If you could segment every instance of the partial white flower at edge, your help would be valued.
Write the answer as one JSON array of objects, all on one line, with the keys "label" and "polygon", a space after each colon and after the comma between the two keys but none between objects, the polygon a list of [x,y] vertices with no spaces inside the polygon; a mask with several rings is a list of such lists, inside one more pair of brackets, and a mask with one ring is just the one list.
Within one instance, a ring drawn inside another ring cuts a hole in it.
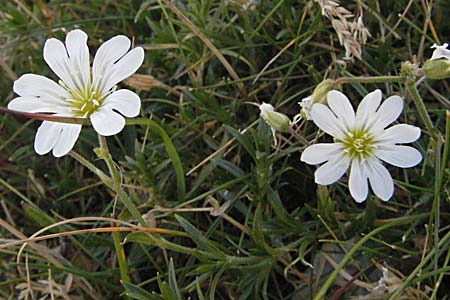
[{"label": "partial white flower at edge", "polygon": [[376,196],[384,201],[388,201],[392,197],[394,190],[394,185],[392,177],[381,161],[403,168],[413,167],[422,161],[422,154],[412,147],[399,144],[415,142],[420,136],[421,132],[420,128],[405,124],[398,124],[385,129],[389,125],[397,119],[403,110],[403,99],[398,96],[392,96],[388,98],[381,104],[382,94],[380,90],[375,90],[364,97],[357,109],[356,113],[347,97],[339,91],[332,91],[327,94],[328,106],[321,104],[314,104],[311,111],[312,120],[321,130],[334,137],[334,143],[321,143],[312,145],[306,148],[301,156],[301,160],[309,164],[315,165],[325,163],[315,171],[315,183],[322,185],[329,185],[339,180],[350,167],[349,183],[350,195],[359,203],[364,202],[368,195],[368,182]]},{"label": "partial white flower at edge", "polygon": [[448,45],[448,43],[444,43],[442,46],[436,45],[438,44],[432,44],[434,45],[430,47],[435,49],[433,52],[432,56],[430,59],[430,60],[434,60],[438,59],[445,58],[448,60],[450,60],[450,50],[447,49]]},{"label": "partial white flower at edge", "polygon": [[[44,46],[43,53],[44,59],[51,69],[60,79],[59,84],[43,76],[34,74],[24,74],[14,82],[13,90],[20,96],[14,99],[8,104],[8,108],[12,110],[34,113],[49,113],[55,116],[89,118],[95,131],[100,135],[109,136],[119,133],[125,126],[125,117],[136,117],[140,111],[141,101],[138,95],[127,89],[116,90],[116,84],[133,74],[143,64],[144,52],[140,46],[130,50],[131,43],[129,39],[122,35],[113,37],[100,46],[94,58],[92,68],[87,43],[88,36],[82,30],[73,30],[67,34],[65,44],[54,38],[48,39]],[[60,157],[68,153],[73,147],[79,135],[82,125],[44,121],[38,129],[35,137],[34,148],[37,153],[42,155],[51,151],[55,157]]]}]

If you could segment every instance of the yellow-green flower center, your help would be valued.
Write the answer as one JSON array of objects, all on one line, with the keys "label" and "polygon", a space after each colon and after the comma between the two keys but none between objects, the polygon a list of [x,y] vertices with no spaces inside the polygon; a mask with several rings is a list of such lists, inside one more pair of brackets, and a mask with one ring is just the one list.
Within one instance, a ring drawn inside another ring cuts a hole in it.
[{"label": "yellow-green flower center", "polygon": [[373,152],[376,148],[375,141],[372,134],[366,130],[360,129],[350,130],[347,134],[343,139],[338,141],[342,144],[344,148],[344,152],[352,159],[356,159],[363,160],[373,155]]},{"label": "yellow-green flower center", "polygon": [[102,104],[104,100],[105,96],[100,94],[99,92],[95,91],[91,88],[89,88],[84,91],[69,91],[71,95],[70,104],[71,109],[74,116],[86,118],[99,109]]}]

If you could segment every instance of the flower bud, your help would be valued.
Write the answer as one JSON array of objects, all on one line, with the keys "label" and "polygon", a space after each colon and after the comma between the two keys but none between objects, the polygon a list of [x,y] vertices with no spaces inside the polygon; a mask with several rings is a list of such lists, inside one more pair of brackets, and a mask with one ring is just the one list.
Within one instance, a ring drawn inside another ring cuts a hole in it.
[{"label": "flower bud", "polygon": [[281,132],[287,132],[289,128],[291,123],[289,118],[285,115],[281,113],[274,111],[274,107],[272,105],[265,103],[264,103],[259,106],[260,110],[260,115],[272,129]]},{"label": "flower bud", "polygon": [[450,77],[450,60],[445,58],[440,58],[442,59],[437,59],[429,60],[425,62],[422,68],[425,75],[428,79],[435,79],[433,80],[444,79]]},{"label": "flower bud", "polygon": [[309,97],[305,98],[299,103],[302,108],[300,114],[304,119],[311,120],[310,112],[314,104],[319,103],[325,104],[327,101],[326,97],[329,91],[337,89],[336,88],[335,80],[327,79],[318,84],[311,95]]}]

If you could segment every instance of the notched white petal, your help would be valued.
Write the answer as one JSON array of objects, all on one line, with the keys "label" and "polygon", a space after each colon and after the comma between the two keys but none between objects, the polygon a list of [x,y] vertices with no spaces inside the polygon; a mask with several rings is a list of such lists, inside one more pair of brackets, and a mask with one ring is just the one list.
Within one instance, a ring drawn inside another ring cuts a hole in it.
[{"label": "notched white petal", "polygon": [[375,156],[384,161],[390,164],[398,167],[405,168],[414,167],[422,161],[422,154],[418,150],[414,148],[409,146],[399,145],[394,145],[390,146],[385,146],[381,147],[375,151]]},{"label": "notched white petal", "polygon": [[38,129],[35,136],[34,145],[35,152],[40,155],[44,155],[51,151],[55,145],[61,133],[63,124],[54,122],[44,121]]},{"label": "notched white petal", "polygon": [[98,134],[105,136],[109,136],[114,135],[120,132],[124,128],[125,124],[125,120],[122,116],[110,109],[102,107],[91,115],[90,118],[93,127]]},{"label": "notched white petal", "polygon": [[375,195],[379,198],[384,201],[388,201],[392,197],[394,190],[394,185],[393,180],[388,170],[376,159],[369,159],[367,162],[368,167],[366,170],[369,181],[372,189]]},{"label": "notched white petal", "polygon": [[103,107],[106,109],[111,109],[115,110],[119,112],[123,115],[127,117],[135,117],[140,114],[141,101],[139,96],[135,93],[129,90],[123,89],[115,92],[110,95],[104,100]]},{"label": "notched white petal", "polygon": [[63,102],[65,98],[69,98],[69,93],[63,88],[58,84],[52,80],[46,77],[40,75],[34,74],[24,74],[14,81],[13,89],[15,93],[21,96],[50,97],[57,99]]},{"label": "notched white petal", "polygon": [[323,185],[328,185],[333,183],[340,179],[344,174],[348,168],[350,163],[350,159],[346,157],[342,156],[329,161],[317,169],[315,173],[315,183]]},{"label": "notched white petal", "polygon": [[391,96],[384,101],[376,113],[375,118],[375,122],[372,126],[373,133],[379,131],[383,129],[387,126],[392,123],[398,118],[401,113],[403,109],[403,99],[398,96]]},{"label": "notched white petal", "polygon": [[397,124],[385,130],[377,139],[378,141],[383,142],[394,144],[410,143],[415,141],[420,138],[421,133],[421,129],[417,127],[411,125],[405,124]]},{"label": "notched white petal", "polygon": [[430,60],[434,60],[444,58],[450,60],[450,50],[447,49],[448,45],[449,44],[445,43],[441,46],[440,46],[436,44],[432,44],[434,45],[430,47],[435,49]]},{"label": "notched white petal", "polygon": [[327,97],[327,101],[329,106],[333,112],[338,118],[342,123],[344,123],[347,129],[352,127],[354,123],[355,119],[355,113],[352,105],[347,97],[342,93],[333,89],[332,91],[328,92]]},{"label": "notched white petal", "polygon": [[61,124],[62,130],[57,140],[52,152],[53,156],[57,157],[61,157],[67,154],[74,146],[79,136],[82,126],[78,124]]},{"label": "notched white petal", "polygon": [[311,116],[314,123],[322,130],[332,136],[341,139],[344,137],[345,128],[345,124],[342,123],[332,112],[328,107],[322,104],[314,104],[311,111]]},{"label": "notched white petal", "polygon": [[93,65],[93,73],[94,77],[99,75],[111,65],[113,64],[127,53],[130,48],[131,44],[130,39],[123,35],[119,35],[112,38],[107,41],[101,45],[98,49],[94,58]]},{"label": "notched white petal", "polygon": [[73,147],[78,138],[82,125],[76,124],[69,124],[46,121],[44,121],[38,129],[35,137],[34,148],[39,155],[43,155],[49,153],[53,148],[52,154],[56,157],[60,157],[66,155]]},{"label": "notched white petal", "polygon": [[54,107],[46,105],[46,104],[41,102],[39,98],[27,96],[28,97],[18,97],[9,102],[7,107],[12,110],[31,113],[37,113],[41,112],[44,113],[46,112],[55,113],[54,108]]},{"label": "notched white petal", "polygon": [[71,89],[75,89],[76,87],[71,77],[71,68],[67,51],[63,43],[57,39],[53,38],[47,40],[44,46],[43,53],[44,59],[49,66],[56,75]]},{"label": "notched white petal", "polygon": [[123,80],[127,78],[136,72],[142,64],[144,59],[144,51],[142,47],[136,47],[130,51],[118,61],[114,65],[111,69],[111,74],[108,78],[105,84],[105,89],[109,90],[118,83]]},{"label": "notched white petal", "polygon": [[363,124],[367,124],[368,126],[369,119],[373,118],[376,111],[380,105],[382,97],[382,91],[378,89],[366,95],[362,100],[358,106],[356,114],[356,118],[361,125]]},{"label": "notched white petal", "polygon": [[316,144],[308,146],[303,152],[301,156],[301,161],[305,162],[312,165],[320,164],[331,159],[336,156],[340,155],[342,151],[342,145],[337,143],[319,143],[321,144]]},{"label": "notched white petal", "polygon": [[90,69],[89,50],[87,44],[88,35],[81,30],[77,29],[69,32],[66,37],[66,46],[69,57],[71,62],[72,72],[72,77],[80,77],[78,78],[74,78],[80,86],[87,86],[90,81]]},{"label": "notched white petal", "polygon": [[349,179],[349,187],[350,193],[356,202],[361,203],[367,199],[368,193],[368,185],[366,172],[364,166],[356,159],[352,161]]}]

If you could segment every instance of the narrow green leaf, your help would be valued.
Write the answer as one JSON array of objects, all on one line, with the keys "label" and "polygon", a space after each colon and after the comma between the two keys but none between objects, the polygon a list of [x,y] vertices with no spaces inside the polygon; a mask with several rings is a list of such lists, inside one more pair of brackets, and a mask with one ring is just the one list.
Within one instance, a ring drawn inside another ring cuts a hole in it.
[{"label": "narrow green leaf", "polygon": [[166,282],[161,280],[161,277],[159,273],[157,276],[158,285],[162,296],[164,300],[178,300],[176,294],[172,291],[170,287]]},{"label": "narrow green leaf", "polygon": [[224,125],[227,131],[244,147],[254,160],[256,157],[255,149],[248,138],[244,135],[235,129],[227,125]]},{"label": "narrow green leaf", "polygon": [[134,242],[137,243],[148,245],[155,245],[155,241],[154,240],[148,233],[142,232],[132,232],[126,236],[123,242],[124,243]]},{"label": "narrow green leaf", "polygon": [[125,294],[129,297],[133,299],[142,300],[161,300],[161,297],[150,293],[138,286],[127,282],[121,281],[121,283],[125,289],[126,290]]},{"label": "narrow green leaf", "polygon": [[152,120],[148,119],[127,119],[127,125],[147,125],[156,130],[163,140],[165,147],[166,152],[170,159],[175,171],[177,182],[178,198],[179,202],[183,202],[185,198],[185,190],[186,192],[185,184],[185,180],[183,166],[181,160],[175,147],[169,136],[162,127]]},{"label": "narrow green leaf", "polygon": [[177,220],[191,238],[198,247],[209,252],[215,256],[224,258],[225,256],[222,251],[219,250],[213,243],[203,236],[203,234],[198,230],[190,223],[185,219],[178,215],[175,215],[175,216]]},{"label": "narrow green leaf", "polygon": [[170,258],[169,269],[169,285],[171,290],[176,294],[177,300],[182,300],[181,294],[178,287],[176,279],[175,269],[173,261],[173,258]]}]

